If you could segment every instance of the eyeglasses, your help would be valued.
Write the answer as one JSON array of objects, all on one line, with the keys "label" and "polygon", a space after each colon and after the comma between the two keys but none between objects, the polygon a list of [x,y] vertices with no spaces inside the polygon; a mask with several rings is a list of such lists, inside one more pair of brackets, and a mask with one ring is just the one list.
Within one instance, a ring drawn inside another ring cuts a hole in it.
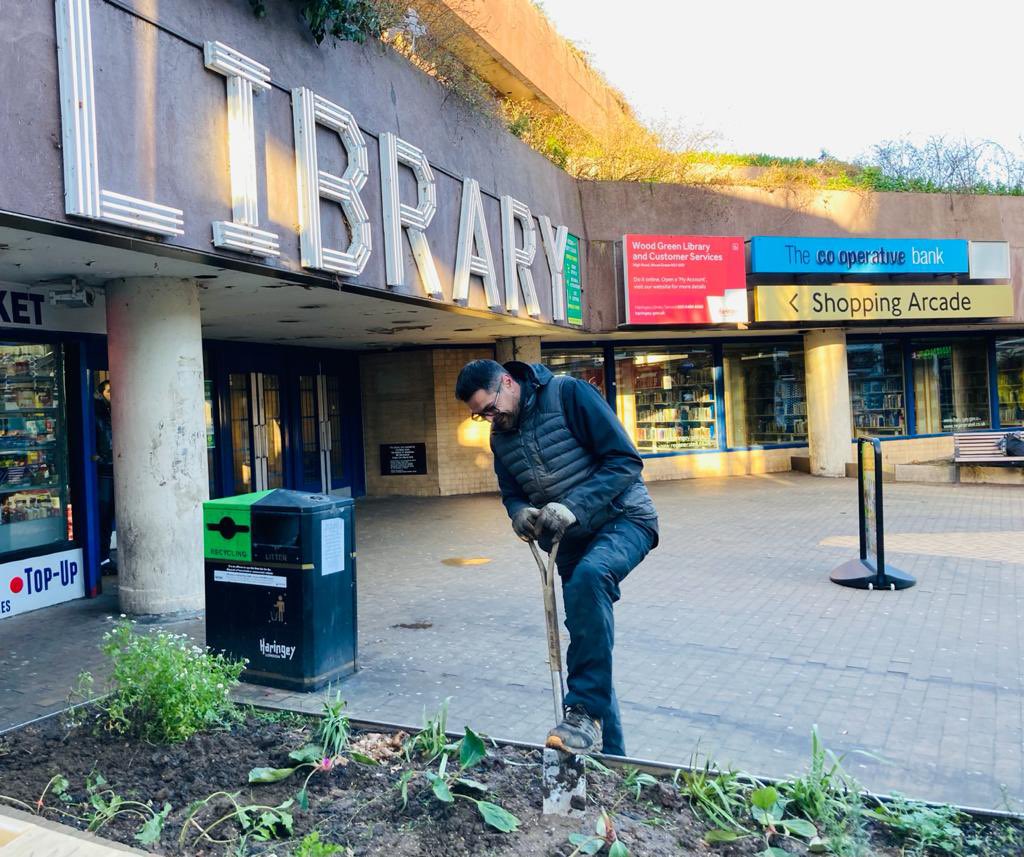
[{"label": "eyeglasses", "polygon": [[494,398],[489,405],[484,408],[479,412],[471,413],[471,419],[478,422],[489,421],[500,413],[497,407],[497,402],[502,390],[499,382],[499,387],[495,394]]}]

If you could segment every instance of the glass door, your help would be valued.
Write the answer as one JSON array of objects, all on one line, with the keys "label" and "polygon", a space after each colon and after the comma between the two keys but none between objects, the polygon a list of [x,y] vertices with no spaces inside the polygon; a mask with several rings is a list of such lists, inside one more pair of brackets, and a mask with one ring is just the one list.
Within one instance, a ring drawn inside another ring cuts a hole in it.
[{"label": "glass door", "polygon": [[284,487],[284,467],[281,392],[281,380],[279,375],[270,373],[250,372],[228,374],[229,405],[232,447],[233,492],[239,494]]},{"label": "glass door", "polygon": [[342,450],[340,384],[338,377],[318,373],[300,375],[298,380],[301,435],[301,490],[329,493],[332,488],[338,487],[344,478]]}]

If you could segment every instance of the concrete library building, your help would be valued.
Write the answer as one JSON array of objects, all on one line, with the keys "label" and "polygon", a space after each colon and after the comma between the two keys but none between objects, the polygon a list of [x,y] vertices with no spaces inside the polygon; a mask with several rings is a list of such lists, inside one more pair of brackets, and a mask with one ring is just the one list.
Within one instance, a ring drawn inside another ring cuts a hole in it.
[{"label": "concrete library building", "polygon": [[[487,432],[453,396],[456,374],[472,358],[537,361],[598,386],[644,455],[648,480],[765,473],[803,467],[819,477],[845,477],[858,436],[882,437],[885,465],[949,457],[955,433],[1024,427],[1024,200],[1013,198],[579,181],[467,106],[397,53],[378,45],[315,46],[284,0],[266,3],[275,26],[254,16],[247,2],[60,0],[0,6],[0,79],[4,80],[0,170],[0,618],[100,592],[106,535],[101,513],[104,491],[114,491],[120,602],[132,614],[174,614],[203,608],[202,502],[275,487],[354,496],[435,496],[496,491]],[[552,109],[566,109],[538,69],[511,47],[487,43],[500,74]],[[109,397],[112,474],[104,472],[96,416]]]}]

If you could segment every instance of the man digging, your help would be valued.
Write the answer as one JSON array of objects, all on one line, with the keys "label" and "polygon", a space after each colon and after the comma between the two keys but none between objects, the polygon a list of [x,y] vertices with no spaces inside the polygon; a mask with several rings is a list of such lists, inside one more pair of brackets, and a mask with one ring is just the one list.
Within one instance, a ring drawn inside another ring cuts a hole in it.
[{"label": "man digging", "polygon": [[565,623],[571,637],[567,653],[568,688],[563,721],[548,734],[547,745],[575,754],[595,752],[624,756],[625,750],[619,709],[612,682],[613,605],[620,597],[619,584],[658,542],[657,513],[641,477],[643,462],[619,420],[598,390],[586,382],[566,376],[555,377],[545,366],[515,361],[502,365],[492,360],[474,360],[460,370],[455,395],[469,407],[473,419],[491,422],[490,443],[501,495],[516,535],[525,540],[536,539],[544,551],[560,540],[556,566],[562,582]]}]

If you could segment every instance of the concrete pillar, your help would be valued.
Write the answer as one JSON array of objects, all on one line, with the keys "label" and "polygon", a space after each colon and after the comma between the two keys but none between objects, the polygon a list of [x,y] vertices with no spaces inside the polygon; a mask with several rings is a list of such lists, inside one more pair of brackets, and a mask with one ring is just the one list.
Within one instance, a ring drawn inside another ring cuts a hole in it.
[{"label": "concrete pillar", "polygon": [[804,340],[807,410],[809,442],[810,468],[812,475],[835,477],[845,477],[845,465],[851,458],[851,428],[849,388],[845,331],[840,329],[824,329],[805,332]]},{"label": "concrete pillar", "polygon": [[204,607],[202,502],[208,498],[208,484],[200,310],[195,281],[163,277],[112,280],[105,285],[109,365],[112,395],[112,421],[120,602],[122,611],[133,614],[165,614],[200,610]]},{"label": "concrete pillar", "polygon": [[495,341],[495,358],[500,364],[515,360],[527,363],[541,363],[541,340],[539,336],[528,336],[526,337],[502,338]]}]

